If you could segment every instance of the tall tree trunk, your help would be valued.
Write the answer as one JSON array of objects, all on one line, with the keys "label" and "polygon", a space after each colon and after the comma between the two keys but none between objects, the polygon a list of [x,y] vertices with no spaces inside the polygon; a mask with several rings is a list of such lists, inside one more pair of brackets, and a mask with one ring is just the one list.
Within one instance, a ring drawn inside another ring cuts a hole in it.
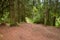
[{"label": "tall tree trunk", "polygon": [[58,5],[58,0],[56,0],[55,3],[54,13],[53,20],[53,26],[55,26],[56,18],[57,9]]},{"label": "tall tree trunk", "polygon": [[44,24],[46,25],[50,25],[49,22],[49,10],[51,10],[47,7],[45,10],[44,15]]},{"label": "tall tree trunk", "polygon": [[3,6],[5,1],[3,0],[4,1],[1,0],[0,3],[0,19],[3,15]]},{"label": "tall tree trunk", "polygon": [[16,22],[15,12],[14,5],[14,0],[9,0],[10,10],[10,17],[11,21],[9,21],[13,24],[17,23]]},{"label": "tall tree trunk", "polygon": [[25,11],[26,11],[25,8],[26,3],[25,5],[25,0],[18,0],[18,23],[26,21],[25,20],[25,14],[26,16]]},{"label": "tall tree trunk", "polygon": [[15,22],[19,23],[18,22],[18,0],[15,0],[14,3],[14,9],[15,15],[14,13],[15,17]]},{"label": "tall tree trunk", "polygon": [[44,14],[44,24],[46,25],[50,25],[49,20],[49,13],[50,9],[48,5],[48,0],[46,1],[47,0],[44,1],[45,5],[44,3],[45,7]]},{"label": "tall tree trunk", "polygon": [[20,15],[21,11],[20,13],[21,9],[21,1],[18,0],[17,6],[18,8],[17,7],[18,11],[18,23],[22,22],[21,21],[21,16]]}]

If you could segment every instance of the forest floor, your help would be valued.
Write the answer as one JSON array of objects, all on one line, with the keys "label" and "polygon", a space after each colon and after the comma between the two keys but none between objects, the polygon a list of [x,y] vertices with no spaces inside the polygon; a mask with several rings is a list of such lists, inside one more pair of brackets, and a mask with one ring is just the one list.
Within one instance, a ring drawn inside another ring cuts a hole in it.
[{"label": "forest floor", "polygon": [[17,27],[5,27],[7,26],[1,27],[0,25],[0,40],[60,40],[60,27],[59,29],[54,27],[49,26],[51,27],[40,24],[31,24],[27,23],[23,23],[21,24]]}]

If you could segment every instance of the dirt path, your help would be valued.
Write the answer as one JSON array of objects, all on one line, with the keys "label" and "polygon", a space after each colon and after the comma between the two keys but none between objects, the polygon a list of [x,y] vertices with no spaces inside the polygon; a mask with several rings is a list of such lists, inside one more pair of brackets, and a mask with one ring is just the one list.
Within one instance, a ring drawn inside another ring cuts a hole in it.
[{"label": "dirt path", "polygon": [[31,24],[23,23],[22,25],[21,23],[19,27],[15,27],[5,28],[0,28],[0,40],[60,40],[60,29],[58,29],[53,27],[49,27],[39,24],[41,25],[37,24]]}]

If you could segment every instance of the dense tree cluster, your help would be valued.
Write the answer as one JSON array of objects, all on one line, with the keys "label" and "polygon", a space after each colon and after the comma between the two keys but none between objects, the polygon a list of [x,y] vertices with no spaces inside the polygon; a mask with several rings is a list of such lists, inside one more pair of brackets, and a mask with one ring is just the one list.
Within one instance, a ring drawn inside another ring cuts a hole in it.
[{"label": "dense tree cluster", "polygon": [[0,0],[0,23],[7,23],[5,22],[12,24],[16,24],[21,22],[25,22],[36,23],[42,23],[42,24],[55,26],[58,25],[59,27],[60,23],[59,21],[60,19],[60,10],[59,12],[60,8],[60,0]]}]

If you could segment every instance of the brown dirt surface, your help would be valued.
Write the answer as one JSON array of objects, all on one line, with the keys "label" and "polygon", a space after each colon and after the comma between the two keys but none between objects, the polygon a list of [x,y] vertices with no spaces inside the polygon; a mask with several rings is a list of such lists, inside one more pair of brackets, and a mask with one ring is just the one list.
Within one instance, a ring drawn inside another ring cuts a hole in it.
[{"label": "brown dirt surface", "polygon": [[60,40],[60,29],[54,27],[48,26],[50,27],[40,24],[31,24],[27,23],[23,23],[21,24],[17,27],[9,27],[3,26],[5,27],[0,27],[0,40]]}]

